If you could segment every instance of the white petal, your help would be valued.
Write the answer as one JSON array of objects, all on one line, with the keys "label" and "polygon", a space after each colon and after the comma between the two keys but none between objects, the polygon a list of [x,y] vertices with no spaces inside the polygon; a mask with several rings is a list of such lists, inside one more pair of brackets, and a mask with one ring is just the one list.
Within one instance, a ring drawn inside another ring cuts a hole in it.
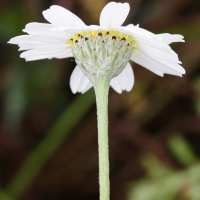
[{"label": "white petal", "polygon": [[134,74],[131,66],[130,63],[127,63],[127,64],[123,71],[116,77],[115,77],[112,79],[110,84],[115,91],[119,93],[122,93],[123,90],[125,90],[129,92],[133,88],[134,82]]},{"label": "white petal", "polygon": [[107,27],[103,26],[94,25],[90,25],[89,27],[89,31],[108,31],[109,29]]},{"label": "white petal", "polygon": [[158,34],[158,35],[161,39],[161,40],[167,44],[170,44],[174,42],[186,42],[182,39],[185,38],[181,35],[177,34],[172,34],[174,35],[167,33],[161,33],[163,34]]},{"label": "white petal", "polygon": [[[151,37],[151,41],[152,39],[155,45],[155,42],[157,46],[163,46],[166,48],[170,49],[171,48],[167,45],[166,47],[166,44],[169,44],[173,42],[184,42],[183,37],[182,35],[177,35],[179,34],[172,35],[167,33],[161,34],[157,34],[157,35],[147,30],[143,29],[138,26],[134,26],[133,24],[129,24],[128,26],[124,27],[115,27],[114,30],[120,31],[120,32],[132,35],[135,39],[143,39],[143,42],[150,42],[148,41]],[[162,42],[162,43],[159,42],[163,41]]]},{"label": "white petal", "polygon": [[63,48],[61,47],[66,48],[70,48],[70,45],[64,44],[20,44],[20,46],[19,51],[30,50],[32,49],[43,50],[45,51],[49,49],[52,49]]},{"label": "white petal", "polygon": [[164,73],[180,76],[182,76],[182,74],[185,74],[185,70],[179,64],[181,63],[178,58],[177,54],[172,50],[170,46],[163,41],[160,37],[150,32],[145,30],[138,27],[132,26],[127,27],[118,27],[113,29],[116,30],[129,34],[133,36],[137,44],[134,46],[136,47],[132,54],[131,59],[132,60],[137,63],[150,70],[158,75],[163,76]]},{"label": "white petal", "polygon": [[163,76],[163,72],[156,67],[157,66],[151,63],[146,59],[141,56],[138,52],[136,53],[135,51],[133,54],[132,52],[131,59],[131,60],[140,65],[151,71],[156,74],[160,76]]},{"label": "white petal", "polygon": [[[177,71],[178,75],[177,73],[178,76],[182,76],[180,75],[185,74],[185,70],[179,64],[180,62],[176,53],[166,44],[161,41],[159,43],[161,44],[159,45],[154,44],[154,40],[149,40],[149,43],[143,42],[142,39],[138,39],[138,49],[133,52],[133,54],[138,52],[140,55],[145,56],[148,60],[150,59],[155,63],[156,61],[156,67],[158,67],[159,66],[162,72],[165,73],[172,74],[176,75],[176,73]],[[162,46],[162,48],[159,47]]]},{"label": "white petal", "polygon": [[124,22],[126,19],[130,9],[130,7],[128,3],[119,3],[111,2],[107,4],[103,9],[100,16],[100,26],[105,26],[109,28],[111,28],[117,26],[121,26]]},{"label": "white petal", "polygon": [[44,18],[52,24],[56,26],[72,27],[76,27],[85,25],[85,23],[78,17],[74,14],[68,10],[60,6],[54,5],[48,9],[44,11],[43,10],[43,14]]},{"label": "white petal", "polygon": [[[182,76],[183,73],[184,75],[184,70],[181,66],[176,63],[171,63],[171,65],[164,60],[157,60],[156,57],[151,57],[150,55],[146,54],[143,52],[139,50],[133,52],[131,56],[131,60],[140,65],[151,71],[156,74],[160,76],[164,76],[162,75],[165,73],[173,75]],[[175,68],[179,67],[180,69],[180,71],[179,71]]]},{"label": "white petal", "polygon": [[56,48],[42,49],[34,49],[23,52],[20,56],[21,58],[25,58],[27,62],[28,61],[39,60],[44,59],[61,58],[73,57],[73,55],[71,49],[64,47],[56,47]]},{"label": "white petal", "polygon": [[77,65],[73,71],[70,78],[70,86],[73,93],[75,93],[79,92],[84,93],[88,90],[93,86],[89,79],[87,78],[81,70],[79,66]]},{"label": "white petal", "polygon": [[62,34],[66,36],[66,38],[70,39],[70,37],[74,35],[76,33],[80,33],[84,31],[92,31],[90,27],[91,26],[89,26],[83,25],[85,26],[73,27],[55,27],[51,29],[56,34],[60,32],[60,34]]},{"label": "white petal", "polygon": [[50,33],[48,32],[52,29],[51,28],[55,27],[54,25],[45,23],[32,22],[27,24],[26,25],[24,30],[23,28],[23,32],[25,32],[29,34],[41,34],[39,35],[46,33],[44,34]]},{"label": "white petal", "polygon": [[128,28],[130,30],[135,32],[136,33],[140,34],[141,35],[145,35],[147,37],[153,37],[158,39],[159,37],[155,34],[145,29],[139,27],[139,25],[134,26],[133,24],[130,24],[128,25],[124,28]]},{"label": "white petal", "polygon": [[143,52],[155,58],[162,59],[163,61],[166,60],[168,62],[182,63],[179,60],[178,56],[175,52],[174,53],[172,49],[171,52],[167,49],[166,51],[164,48],[160,49],[153,46],[142,44],[140,41],[139,49]]},{"label": "white petal", "polygon": [[20,45],[23,44],[65,44],[66,40],[62,38],[52,36],[38,35],[23,35],[15,37],[11,39],[10,38],[10,42],[9,40],[8,43]]},{"label": "white petal", "polygon": [[137,31],[139,34],[143,34],[147,36],[145,37],[152,37],[161,41],[165,42],[167,44],[171,44],[173,42],[186,42],[182,39],[185,38],[181,35],[177,34],[161,33],[163,34],[155,34],[149,31],[139,27],[139,25],[134,26],[133,24],[130,24],[125,27],[133,31]]},{"label": "white petal", "polygon": [[68,37],[70,37],[65,33],[64,33],[61,31],[58,32],[52,31],[56,26],[55,26],[51,24],[43,23],[32,22],[27,24],[26,25],[24,30],[23,28],[23,31],[31,35],[44,35],[49,36],[62,37],[66,39]]}]

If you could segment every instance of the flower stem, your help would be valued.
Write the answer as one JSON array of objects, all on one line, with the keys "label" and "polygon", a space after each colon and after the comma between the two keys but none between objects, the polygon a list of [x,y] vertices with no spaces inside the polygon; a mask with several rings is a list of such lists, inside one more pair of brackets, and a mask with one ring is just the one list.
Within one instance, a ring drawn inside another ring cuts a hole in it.
[{"label": "flower stem", "polygon": [[110,82],[108,78],[102,76],[97,78],[94,84],[95,93],[96,95],[97,112],[98,122],[98,139],[99,159],[99,174],[100,194],[100,200],[109,200],[110,198],[110,191],[109,170],[109,160],[108,139],[108,96],[109,84]]}]

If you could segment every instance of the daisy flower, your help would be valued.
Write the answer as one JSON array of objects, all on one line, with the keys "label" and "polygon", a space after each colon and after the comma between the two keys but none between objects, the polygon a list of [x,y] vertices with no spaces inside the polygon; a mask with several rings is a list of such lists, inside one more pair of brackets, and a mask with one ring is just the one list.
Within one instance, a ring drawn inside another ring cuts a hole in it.
[{"label": "daisy flower", "polygon": [[134,76],[132,68],[129,62],[131,60],[158,75],[162,77],[165,73],[173,75],[182,76],[185,72],[181,65],[177,55],[168,45],[173,42],[183,42],[183,36],[179,35],[171,35],[167,33],[156,35],[137,26],[130,24],[127,26],[122,26],[129,12],[130,8],[128,3],[121,3],[109,2],[103,9],[100,16],[100,25],[87,25],[79,18],[68,10],[56,5],[50,7],[50,9],[43,11],[43,16],[51,24],[43,23],[37,23],[35,22],[27,24],[23,31],[29,34],[13,38],[8,42],[19,45],[19,50],[25,51],[19,56],[29,61],[44,59],[74,57],[77,64],[70,78],[70,86],[73,93],[79,92],[83,93],[92,87],[94,87],[96,98],[98,122],[98,137],[99,159],[99,173],[100,195],[100,200],[110,200],[109,165],[108,140],[108,93],[110,85],[116,91],[120,94],[123,90],[130,91],[134,83]]},{"label": "daisy flower", "polygon": [[74,57],[76,61],[77,65],[72,73],[70,80],[70,86],[73,93],[79,92],[83,93],[90,89],[94,84],[93,77],[103,74],[107,76],[110,81],[110,85],[116,92],[121,93],[123,90],[130,91],[134,84],[134,76],[132,68],[129,62],[131,60],[160,76],[167,74],[182,76],[185,72],[177,55],[169,45],[173,42],[184,42],[183,36],[177,34],[173,35],[166,33],[157,35],[132,24],[126,26],[122,26],[129,12],[130,8],[129,3],[121,3],[109,2],[103,9],[100,15],[100,25],[87,25],[78,17],[68,10],[60,6],[54,5],[43,12],[43,16],[50,23],[38,23],[36,22],[28,23],[23,31],[28,35],[23,35],[12,38],[8,43],[19,45],[19,51],[25,51],[19,56],[27,61],[56,58],[60,59],[63,58]]}]

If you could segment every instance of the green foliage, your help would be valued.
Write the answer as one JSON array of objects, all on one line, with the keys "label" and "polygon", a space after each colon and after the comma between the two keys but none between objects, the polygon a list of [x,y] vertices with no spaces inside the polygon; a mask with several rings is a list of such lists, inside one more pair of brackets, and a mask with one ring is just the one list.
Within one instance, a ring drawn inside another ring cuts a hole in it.
[{"label": "green foliage", "polygon": [[180,135],[177,135],[170,139],[169,141],[169,147],[171,151],[179,162],[184,166],[188,166],[188,167],[197,163],[198,163],[198,159],[192,150],[192,148],[190,144]]},{"label": "green foliage", "polygon": [[169,147],[171,151],[174,154],[178,161],[187,166],[187,168],[181,171],[172,170],[168,168],[161,163],[151,154],[147,154],[141,158],[141,160],[145,167],[147,172],[147,178],[144,178],[137,182],[131,183],[129,189],[128,196],[128,200],[163,200],[175,200],[178,198],[182,199],[195,200],[200,200],[200,192],[199,188],[200,184],[200,163],[193,152],[190,146],[184,138],[179,135],[172,138],[169,142]]},{"label": "green foliage", "polygon": [[6,194],[4,191],[0,190],[0,199],[3,200],[15,200],[9,196],[11,195]]}]

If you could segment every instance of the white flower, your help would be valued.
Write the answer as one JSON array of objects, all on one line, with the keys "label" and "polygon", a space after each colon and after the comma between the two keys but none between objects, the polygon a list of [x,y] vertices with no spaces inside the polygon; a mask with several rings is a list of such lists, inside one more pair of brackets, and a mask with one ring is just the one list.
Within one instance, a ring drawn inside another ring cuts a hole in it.
[{"label": "white flower", "polygon": [[[43,16],[51,24],[33,22],[26,25],[24,32],[28,33],[28,35],[17,36],[9,41],[10,43],[19,45],[19,50],[26,50],[19,56],[29,61],[44,59],[73,57],[75,55],[73,50],[77,49],[75,45],[76,41],[81,41],[81,37],[86,38],[86,37],[97,40],[98,35],[102,37],[100,40],[104,42],[107,32],[110,38],[114,36],[118,43],[123,40],[132,45],[132,51],[130,57],[131,60],[158,75],[162,77],[165,73],[168,74],[180,76],[186,72],[182,67],[177,55],[171,48],[169,44],[173,42],[184,42],[182,35],[173,35],[166,33],[157,35],[152,33],[137,26],[131,24],[127,26],[122,26],[129,12],[130,8],[128,3],[120,3],[110,2],[103,9],[100,16],[100,26],[94,25],[87,26],[82,20],[65,8],[55,5],[51,6],[50,9],[43,11]],[[110,83],[114,90],[120,93],[124,90],[129,91],[132,89],[134,82],[134,76],[132,68],[130,64],[126,61],[125,67],[120,74],[113,78]],[[85,71],[77,65],[72,74],[70,80],[71,89],[73,93],[79,92],[84,93],[93,86],[90,80],[85,75]]]}]

